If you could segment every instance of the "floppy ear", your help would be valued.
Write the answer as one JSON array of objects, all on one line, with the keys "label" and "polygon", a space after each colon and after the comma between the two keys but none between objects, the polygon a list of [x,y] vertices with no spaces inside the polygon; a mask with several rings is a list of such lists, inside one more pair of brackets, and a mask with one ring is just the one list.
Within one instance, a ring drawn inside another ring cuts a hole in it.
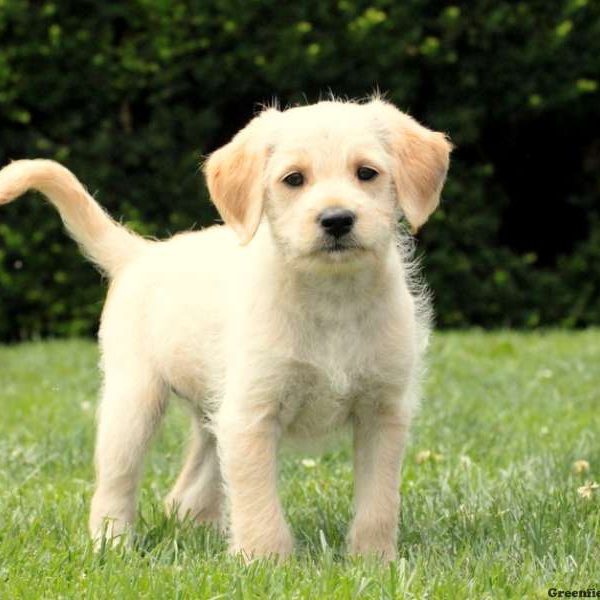
[{"label": "floppy ear", "polygon": [[395,185],[400,206],[414,233],[424,224],[438,205],[441,191],[445,180],[449,164],[449,157],[452,146],[443,133],[435,132],[424,127],[411,117],[388,103],[378,99],[371,102],[382,127],[386,134],[393,160]]},{"label": "floppy ear", "polygon": [[262,218],[264,195],[264,172],[268,149],[267,136],[267,125],[279,111],[269,108],[256,117],[227,144],[213,153],[205,163],[204,170],[211,198],[224,221],[236,232],[242,244],[248,243],[254,235]]}]

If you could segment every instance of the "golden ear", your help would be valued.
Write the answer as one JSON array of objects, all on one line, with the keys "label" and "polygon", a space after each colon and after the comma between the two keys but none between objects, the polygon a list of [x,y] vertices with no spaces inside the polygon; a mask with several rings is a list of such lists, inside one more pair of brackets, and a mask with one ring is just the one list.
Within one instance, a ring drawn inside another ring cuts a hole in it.
[{"label": "golden ear", "polygon": [[378,99],[369,103],[375,110],[387,137],[394,163],[394,177],[400,206],[414,233],[420,228],[438,206],[441,192],[449,166],[449,158],[452,146],[444,134],[432,131],[424,127],[411,117],[388,103]]},{"label": "golden ear", "polygon": [[259,225],[262,216],[264,197],[264,172],[267,155],[268,144],[267,140],[268,124],[278,111],[274,109],[268,109],[256,117],[227,144],[213,153],[204,165],[204,170],[211,199],[225,222],[236,232],[242,244],[248,243],[254,235]]}]

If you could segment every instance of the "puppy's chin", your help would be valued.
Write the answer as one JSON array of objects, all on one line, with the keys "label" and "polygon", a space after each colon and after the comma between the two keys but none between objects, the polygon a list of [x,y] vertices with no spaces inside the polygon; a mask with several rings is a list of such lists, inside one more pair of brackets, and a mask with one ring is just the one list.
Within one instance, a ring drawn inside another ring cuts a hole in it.
[{"label": "puppy's chin", "polygon": [[294,262],[298,268],[304,271],[311,271],[325,273],[348,273],[371,267],[376,258],[375,253],[371,250],[351,241],[341,242],[327,240],[318,242],[312,249],[296,256]]},{"label": "puppy's chin", "polygon": [[356,246],[348,246],[336,244],[319,249],[312,254],[315,258],[326,263],[338,264],[349,263],[355,263],[364,260],[366,252],[364,248]]}]

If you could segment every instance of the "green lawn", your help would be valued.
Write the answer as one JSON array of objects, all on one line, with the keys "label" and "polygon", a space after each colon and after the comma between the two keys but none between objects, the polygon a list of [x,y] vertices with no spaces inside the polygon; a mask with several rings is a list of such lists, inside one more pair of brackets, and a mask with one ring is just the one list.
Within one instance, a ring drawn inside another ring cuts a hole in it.
[{"label": "green lawn", "polygon": [[[573,333],[448,333],[435,335],[422,410],[415,426],[404,469],[400,559],[390,567],[344,557],[343,540],[350,516],[352,478],[348,446],[306,459],[305,455],[286,455],[282,469],[282,497],[300,545],[296,558],[282,566],[261,562],[246,566],[226,555],[224,538],[212,530],[169,522],[162,514],[162,499],[176,475],[187,434],[184,411],[175,404],[150,456],[142,492],[138,524],[139,540],[134,548],[93,554],[85,526],[93,479],[92,460],[95,404],[99,383],[96,346],[88,340],[36,343],[0,348],[0,598],[390,598],[547,598],[547,588],[600,588],[600,489],[583,498],[577,491],[587,481],[600,481],[600,330]],[[583,458],[591,464],[588,472],[575,474],[572,463]]]}]

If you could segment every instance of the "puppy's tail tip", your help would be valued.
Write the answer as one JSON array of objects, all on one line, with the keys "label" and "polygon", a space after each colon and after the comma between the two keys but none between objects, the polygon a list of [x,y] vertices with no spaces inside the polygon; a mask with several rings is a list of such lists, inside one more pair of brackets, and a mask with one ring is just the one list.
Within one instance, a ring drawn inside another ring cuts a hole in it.
[{"label": "puppy's tail tip", "polygon": [[23,160],[21,161],[15,161],[0,170],[0,204],[7,204],[23,194],[28,188],[28,180],[27,173],[30,160]]},{"label": "puppy's tail tip", "polygon": [[0,170],[0,205],[8,204],[29,190],[37,190],[44,194],[57,209],[67,229],[86,255],[112,277],[135,255],[149,243],[117,223],[106,213],[68,169],[56,162],[44,159],[16,160]]}]

